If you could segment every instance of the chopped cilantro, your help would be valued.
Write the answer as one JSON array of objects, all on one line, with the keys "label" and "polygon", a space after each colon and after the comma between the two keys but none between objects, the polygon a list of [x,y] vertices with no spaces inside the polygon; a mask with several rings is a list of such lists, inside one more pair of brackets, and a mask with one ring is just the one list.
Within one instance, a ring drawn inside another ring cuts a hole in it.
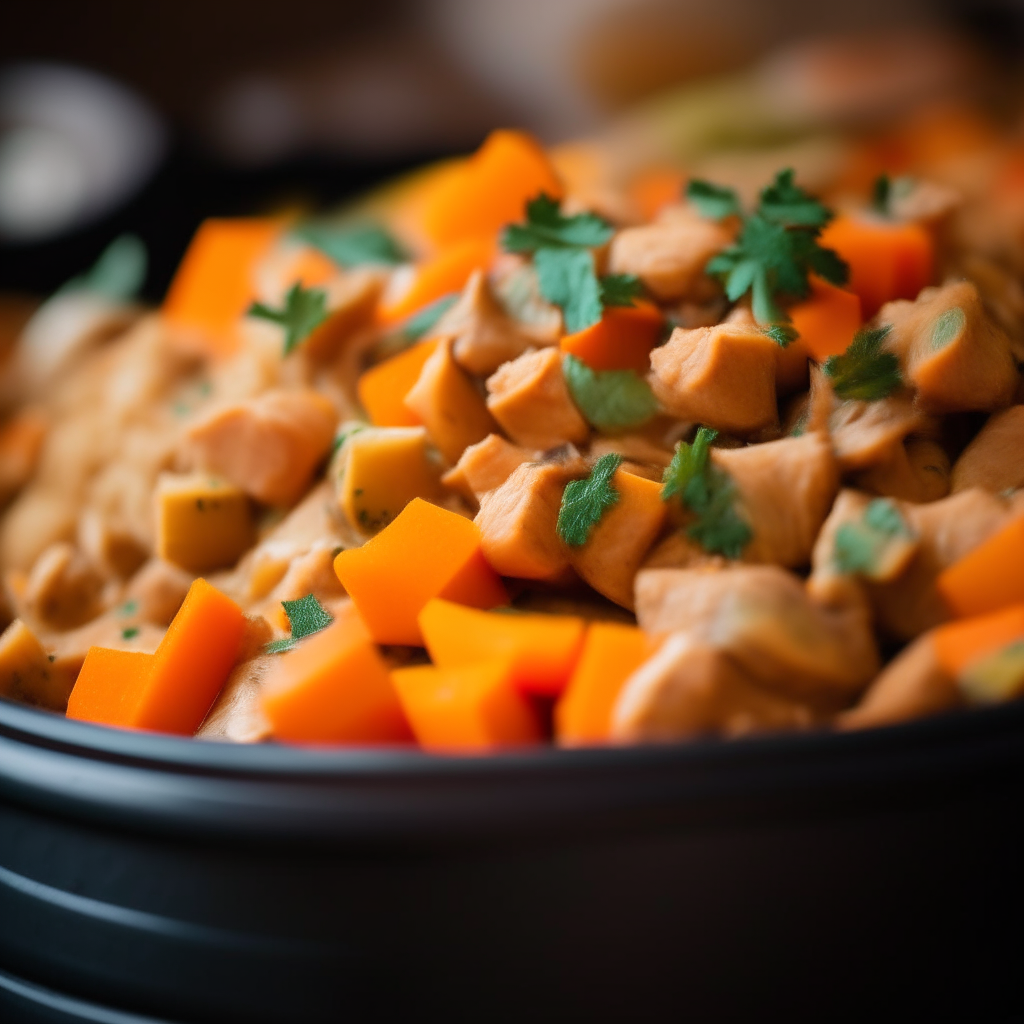
[{"label": "chopped cilantro", "polygon": [[60,293],[80,290],[89,291],[116,301],[124,301],[134,298],[145,281],[148,265],[148,255],[144,244],[135,234],[122,234],[107,246],[94,265],[85,274],[71,279],[61,288]]},{"label": "chopped cilantro", "polygon": [[677,446],[670,465],[664,470],[661,497],[664,502],[678,495],[681,501],[688,485],[694,477],[703,473],[707,465],[710,445],[718,435],[716,430],[703,426],[699,428],[692,444],[680,442]]},{"label": "chopped cilantro", "polygon": [[798,333],[791,325],[783,323],[775,323],[768,326],[763,329],[764,334],[777,343],[781,348],[785,348],[795,340],[799,336]]},{"label": "chopped cilantro", "polygon": [[[812,271],[832,283],[841,285],[847,281],[848,268],[835,252],[818,245],[820,229],[832,216],[832,212],[794,183],[792,169],[779,171],[772,184],[762,190],[757,208],[752,214],[742,214],[742,227],[736,242],[710,260],[705,270],[723,281],[728,298],[734,302],[750,291],[755,319],[762,324],[786,323],[789,319],[779,303],[780,295],[800,299],[809,295],[808,275]],[[704,182],[691,182],[686,193],[708,215],[720,219],[722,211],[739,212],[735,193]]]},{"label": "chopped cilantro", "polygon": [[631,369],[596,371],[570,353],[564,357],[563,373],[573,401],[590,424],[602,432],[613,433],[636,427],[652,418],[659,410],[658,403],[646,381]]},{"label": "chopped cilantro", "polygon": [[894,217],[893,200],[904,198],[912,192],[915,186],[914,178],[903,176],[891,180],[887,174],[882,174],[874,182],[872,188],[871,206],[875,213],[888,218]]},{"label": "chopped cilantro", "polygon": [[123,640],[129,640],[137,636],[139,633],[139,628],[133,626],[122,629],[121,636]]},{"label": "chopped cilantro", "polygon": [[129,599],[117,608],[117,614],[121,616],[129,616],[135,614],[138,610],[139,604],[136,599]]},{"label": "chopped cilantro", "polygon": [[834,539],[833,558],[837,568],[843,573],[862,573],[869,576],[876,572],[886,545],[895,538],[910,537],[911,533],[897,506],[890,499],[878,498],[870,502],[859,522],[843,522],[837,530]]},{"label": "chopped cilantro", "polygon": [[617,306],[621,307],[635,305],[635,300],[641,296],[643,291],[641,282],[635,275],[627,274],[604,275],[600,280],[600,293],[602,305],[606,307]]},{"label": "chopped cilantro", "polygon": [[604,305],[630,305],[639,293],[639,283],[627,275],[612,275],[598,280],[592,249],[606,243],[614,233],[612,227],[594,213],[582,213],[567,218],[561,214],[557,201],[542,193],[526,203],[526,223],[507,225],[501,237],[506,251],[533,255],[540,291],[544,298],[562,309],[567,333],[574,333],[600,321]]},{"label": "chopped cilantro", "polygon": [[321,222],[310,222],[299,227],[293,232],[295,236],[321,251],[338,265],[346,268],[364,264],[376,264],[393,265],[405,262],[410,258],[392,235],[382,226],[372,223],[354,224],[339,226]]},{"label": "chopped cilantro", "polygon": [[839,398],[866,401],[875,401],[890,396],[902,383],[898,359],[896,355],[881,348],[891,329],[891,324],[876,328],[862,328],[855,336],[845,353],[828,357],[823,367],[824,373],[831,379],[834,392]]},{"label": "chopped cilantro", "polygon": [[710,219],[719,220],[741,213],[741,207],[737,193],[733,189],[697,179],[690,179],[685,190],[686,198],[693,203],[701,214]]},{"label": "chopped cilantro", "polygon": [[332,454],[336,453],[352,435],[368,428],[368,424],[358,421],[346,421],[338,431],[332,443]]},{"label": "chopped cilantro", "polygon": [[593,528],[599,522],[606,510],[618,502],[620,495],[611,485],[611,479],[623,460],[621,455],[609,453],[599,459],[587,479],[568,482],[564,490],[557,522],[557,532],[564,542],[573,547],[579,547],[586,543]]},{"label": "chopped cilantro", "polygon": [[280,653],[294,648],[298,640],[327,628],[335,620],[320,604],[311,592],[304,597],[295,600],[282,602],[291,627],[291,636],[270,642],[265,647],[266,653]]},{"label": "chopped cilantro", "polygon": [[503,232],[502,243],[506,251],[528,254],[544,248],[596,248],[609,241],[613,233],[611,226],[595,213],[582,213],[567,218],[561,214],[558,201],[542,192],[526,204],[526,223],[508,225]]},{"label": "chopped cilantro", "polygon": [[287,293],[283,309],[276,310],[258,302],[252,304],[247,311],[248,315],[277,323],[285,329],[284,355],[288,354],[327,319],[326,294],[322,289],[304,289],[300,283],[296,282]]}]

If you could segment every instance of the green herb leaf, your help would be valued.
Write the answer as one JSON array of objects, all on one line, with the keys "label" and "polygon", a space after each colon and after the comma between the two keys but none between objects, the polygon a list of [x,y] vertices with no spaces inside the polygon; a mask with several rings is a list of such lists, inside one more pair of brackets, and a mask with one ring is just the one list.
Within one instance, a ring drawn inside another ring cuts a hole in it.
[{"label": "green herb leaf", "polygon": [[886,217],[890,216],[891,180],[888,175],[883,173],[874,182],[872,188],[871,206],[876,213]]},{"label": "green herb leaf", "polygon": [[121,636],[123,640],[129,640],[135,637],[139,634],[139,628],[133,626],[122,629]]},{"label": "green herb leaf", "polygon": [[635,305],[635,300],[641,297],[643,293],[643,287],[638,277],[630,274],[604,275],[600,280],[600,294],[602,305],[606,307],[627,307]]},{"label": "green herb leaf", "polygon": [[735,301],[750,291],[753,315],[760,324],[781,324],[789,321],[779,302],[780,295],[801,300],[809,294],[808,274],[812,272],[837,285],[845,284],[849,269],[836,253],[817,244],[820,228],[832,217],[832,212],[793,183],[793,170],[784,170],[762,191],[757,211],[744,216],[741,230],[736,242],[711,259],[705,268],[708,273],[721,279],[729,299]]},{"label": "green herb leaf", "polygon": [[881,348],[891,328],[891,324],[877,328],[862,328],[855,336],[845,353],[828,357],[823,367],[824,373],[831,379],[834,392],[839,398],[866,401],[875,401],[887,397],[902,385],[898,356]]},{"label": "green herb leaf", "polygon": [[719,220],[742,213],[737,193],[732,189],[698,179],[691,179],[687,184],[685,191],[686,198],[693,203],[701,214],[710,219]]},{"label": "green herb leaf", "polygon": [[564,356],[563,371],[571,397],[587,421],[598,430],[608,433],[616,433],[636,427],[649,420],[659,411],[659,405],[648,384],[632,369],[596,371],[572,354]]},{"label": "green herb leaf", "polygon": [[782,348],[785,348],[799,337],[798,333],[790,324],[771,324],[763,329],[763,333],[773,340],[777,344]]},{"label": "green herb leaf", "polygon": [[291,636],[270,642],[263,649],[268,653],[280,653],[294,648],[298,640],[323,630],[333,623],[333,618],[319,602],[311,592],[304,597],[295,600],[282,602],[291,627]]},{"label": "green herb leaf", "polygon": [[258,302],[251,304],[246,315],[268,320],[282,326],[285,330],[284,355],[288,354],[327,319],[326,294],[322,289],[305,289],[297,281],[286,294],[284,308],[276,310]]},{"label": "green herb leaf", "polygon": [[704,473],[707,466],[710,446],[718,434],[717,430],[701,426],[691,444],[680,442],[677,446],[670,465],[664,470],[661,497],[664,502],[676,496],[682,500],[688,485],[693,478]]},{"label": "green herb leaf", "polygon": [[719,553],[731,559],[738,559],[753,536],[751,528],[741,517],[735,507],[737,494],[735,485],[728,473],[708,463],[705,472],[693,477],[685,487],[684,502],[698,517],[697,521],[688,527],[687,534],[710,553]]},{"label": "green herb leaf", "polygon": [[589,249],[559,248],[541,248],[534,252],[534,264],[538,273],[540,289],[545,298],[562,309],[566,333],[575,333],[600,321],[602,315],[601,290],[595,271],[594,258]]},{"label": "green herb leaf", "polygon": [[148,265],[148,255],[144,244],[135,234],[122,234],[105,249],[91,269],[82,275],[71,279],[60,288],[61,293],[79,290],[90,291],[115,301],[126,301],[135,297],[145,281]]},{"label": "green herb leaf", "polygon": [[766,219],[788,227],[821,228],[832,219],[833,213],[817,200],[794,183],[794,171],[790,168],[778,172],[772,184],[761,190],[758,213]]},{"label": "green herb leaf", "polygon": [[507,225],[502,235],[502,245],[508,252],[531,253],[543,248],[561,247],[580,248],[596,248],[609,241],[613,233],[612,227],[598,215],[591,213],[583,213],[568,217],[561,216],[558,202],[543,192],[526,204],[526,224]]},{"label": "green herb leaf", "polygon": [[402,326],[401,330],[405,337],[412,341],[418,341],[430,332],[437,324],[445,313],[456,303],[459,297],[458,293],[451,293],[435,300],[422,308],[408,318]]},{"label": "green herb leaf", "polygon": [[912,534],[897,506],[890,499],[878,498],[869,503],[860,522],[843,522],[837,530],[834,538],[833,559],[838,569],[845,573],[862,573],[870,576],[876,571],[886,547],[893,538],[910,538]]},{"label": "green herb leaf", "polygon": [[573,547],[579,547],[586,543],[591,531],[606,511],[618,502],[620,495],[611,485],[611,479],[624,458],[620,454],[609,453],[599,459],[587,479],[568,482],[563,493],[557,524],[557,532],[564,542]]},{"label": "green herb leaf", "polygon": [[338,226],[325,223],[310,222],[295,229],[294,236],[320,250],[339,266],[347,268],[365,264],[395,265],[408,261],[410,257],[391,234],[381,225],[369,223]]}]

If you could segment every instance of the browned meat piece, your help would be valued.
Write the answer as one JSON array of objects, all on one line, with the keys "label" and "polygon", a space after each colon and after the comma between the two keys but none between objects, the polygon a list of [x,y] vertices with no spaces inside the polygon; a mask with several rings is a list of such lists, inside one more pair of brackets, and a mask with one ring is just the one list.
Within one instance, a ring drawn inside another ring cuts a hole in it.
[{"label": "browned meat piece", "polygon": [[481,496],[480,509],[475,521],[481,532],[483,554],[499,574],[516,578],[554,581],[566,578],[569,568],[568,550],[556,532],[556,526],[564,487],[571,480],[585,476],[588,470],[582,459],[572,456],[564,462],[525,463],[516,468],[503,484]]},{"label": "browned meat piece", "polygon": [[724,651],[701,640],[689,631],[670,634],[655,654],[629,678],[620,693],[613,712],[610,735],[619,742],[652,742],[678,740],[706,734],[742,735],[760,731],[806,728],[813,723],[813,714],[807,706],[762,688]]},{"label": "browned meat piece", "polygon": [[961,705],[963,701],[957,683],[940,667],[931,632],[920,637],[901,652],[879,675],[856,706],[838,717],[837,725],[844,729],[867,728],[895,723],[947,710]]},{"label": "browned meat piece", "polygon": [[1014,405],[991,416],[985,425],[960,456],[953,468],[951,483],[954,492],[978,486],[995,494],[1024,486],[1024,405]]},{"label": "browned meat piece", "polygon": [[327,363],[333,360],[354,335],[365,328],[372,322],[384,281],[379,271],[361,268],[340,275],[327,286],[327,319],[296,349],[296,353],[315,363]]},{"label": "browned meat piece", "polygon": [[609,272],[635,274],[655,298],[665,302],[685,299],[700,301],[715,293],[716,286],[703,270],[710,258],[730,244],[734,232],[721,224],[705,219],[686,206],[664,210],[657,223],[621,230],[612,241],[609,253]]},{"label": "browned meat piece", "polygon": [[992,322],[982,305],[976,286],[969,282],[958,282],[935,289],[925,289],[915,302],[900,301],[887,304],[878,314],[878,323],[893,325],[886,344],[900,356],[906,380],[916,389],[918,405],[925,411],[939,413],[972,410],[994,410],[1009,405],[1013,400],[1019,379],[1007,334]]},{"label": "browned meat piece", "polygon": [[496,425],[474,383],[456,363],[452,353],[452,339],[443,337],[424,365],[417,381],[404,399],[405,403],[422,421],[435,445],[451,464],[456,464],[466,447],[478,442],[494,431]]},{"label": "browned meat piece", "polygon": [[735,449],[712,449],[711,462],[727,472],[736,484],[739,494],[740,514],[753,530],[753,538],[742,554],[745,561],[770,563],[795,568],[808,564],[815,539],[828,514],[839,487],[839,472],[828,437],[819,432]]},{"label": "browned meat piece", "polygon": [[547,348],[525,354],[501,367],[486,382],[488,392],[487,407],[508,435],[518,444],[528,448],[546,450],[565,443],[581,443],[589,436],[589,427],[571,399],[562,370],[562,354],[558,348]]},{"label": "browned meat piece", "polygon": [[890,582],[868,586],[879,627],[885,632],[899,640],[908,641],[950,618],[949,613],[934,584],[940,572],[976,547],[1023,510],[1019,501],[1017,505],[978,489],[959,492],[939,501],[921,505],[902,505],[901,509],[911,529],[920,536],[920,547],[904,572]]},{"label": "browned meat piece", "polygon": [[775,380],[778,346],[758,329],[738,324],[720,324],[716,326],[689,330],[676,328],[668,342],[652,351],[650,383],[656,396],[668,412],[687,421],[701,423],[729,433],[746,435],[777,423]]},{"label": "browned meat piece", "polygon": [[327,399],[313,390],[291,391],[274,390],[250,400],[215,410],[187,429],[185,456],[200,468],[220,475],[258,500],[267,504],[288,506],[297,501],[309,486],[314,470],[330,449],[337,420],[335,409]]},{"label": "browned meat piece", "polygon": [[491,374],[504,363],[516,358],[528,349],[539,344],[538,339],[520,328],[495,298],[482,271],[475,271],[467,283],[458,302],[445,313],[434,329],[434,334],[453,336],[453,355],[457,363],[473,374],[484,376]]},{"label": "browned meat piece", "polygon": [[908,438],[901,444],[896,445],[885,460],[876,464],[857,476],[855,482],[859,488],[877,494],[919,503],[935,501],[947,496],[950,491],[950,460],[944,448],[935,441],[922,438]]},{"label": "browned meat piece", "polygon": [[927,436],[937,429],[937,423],[914,406],[912,395],[902,392],[878,401],[866,402],[849,400],[836,402],[829,417],[829,429],[836,456],[843,471],[863,469],[884,461],[891,457],[895,447],[911,434]]},{"label": "browned meat piece", "polygon": [[0,502],[4,503],[26,484],[35,471],[49,424],[48,419],[40,409],[29,407],[19,411],[0,428]]},{"label": "browned meat piece", "polygon": [[517,467],[525,462],[534,461],[540,456],[538,452],[512,444],[497,434],[489,434],[485,439],[465,449],[456,466],[441,478],[445,486],[455,489],[467,497],[479,500],[482,494],[503,484]]},{"label": "browned meat piece", "polygon": [[29,575],[26,587],[20,596],[20,604],[34,621],[56,630],[67,630],[78,626],[94,618],[104,610],[103,595],[104,579],[90,562],[70,544],[58,543],[47,548],[34,565]]},{"label": "browned meat piece", "polygon": [[29,627],[19,619],[15,619],[0,636],[0,696],[46,708],[63,713],[77,676],[77,669],[73,672],[55,662]]},{"label": "browned meat piece", "polygon": [[123,595],[124,601],[122,607],[126,606],[142,621],[164,626],[169,625],[182,603],[194,578],[192,574],[171,563],[155,558],[145,564],[132,578],[127,585]]},{"label": "browned meat piece", "polygon": [[293,559],[281,581],[276,585],[267,601],[268,612],[284,601],[296,600],[312,593],[322,604],[344,596],[345,592],[333,568],[335,549],[330,539],[316,543],[311,550]]},{"label": "browned meat piece", "polygon": [[533,338],[536,345],[543,346],[557,344],[563,332],[563,320],[561,310],[544,298],[540,291],[538,275],[533,264],[519,255],[503,253],[497,259],[491,284],[493,292],[520,330]]},{"label": "browned meat piece", "polygon": [[271,735],[270,725],[262,712],[259,698],[262,680],[269,668],[280,655],[265,654],[255,656],[243,661],[235,667],[196,734],[196,739],[245,743],[261,742]]},{"label": "browned meat piece", "polygon": [[595,461],[605,454],[614,453],[623,455],[625,460],[637,466],[649,467],[657,470],[656,478],[661,479],[663,470],[671,463],[673,453],[670,449],[655,443],[646,435],[633,433],[614,437],[596,436],[592,441],[588,453],[591,459]]},{"label": "browned meat piece", "polygon": [[683,529],[676,529],[655,546],[643,563],[643,569],[668,568],[687,568],[708,565],[718,567],[728,564],[726,559],[720,555],[709,554],[702,546],[688,537]]},{"label": "browned meat piece", "polygon": [[799,578],[776,566],[750,566],[733,563],[724,568],[648,569],[638,573],[635,590],[638,623],[652,634],[684,630],[728,653],[748,676],[771,692],[827,710],[844,706],[866,686],[879,670],[879,657],[866,605],[853,599],[830,607],[813,601]]}]

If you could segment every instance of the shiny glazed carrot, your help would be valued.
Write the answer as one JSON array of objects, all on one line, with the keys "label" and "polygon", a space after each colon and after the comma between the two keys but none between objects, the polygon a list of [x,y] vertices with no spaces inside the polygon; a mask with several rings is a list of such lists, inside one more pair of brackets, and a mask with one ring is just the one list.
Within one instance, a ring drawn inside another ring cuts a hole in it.
[{"label": "shiny glazed carrot", "polygon": [[645,374],[650,368],[649,353],[661,336],[665,321],[660,311],[652,303],[640,302],[630,307],[613,307],[606,309],[598,322],[583,330],[566,336],[561,341],[561,350],[575,356],[595,370],[609,370],[632,369]]},{"label": "shiny glazed carrot", "polygon": [[357,391],[360,402],[375,426],[417,426],[422,421],[404,402],[404,398],[419,378],[424,365],[433,352],[437,344],[437,339],[429,339],[416,344],[405,351],[393,356],[370,368],[359,377]]},{"label": "shiny glazed carrot", "polygon": [[937,579],[938,590],[952,611],[959,616],[970,616],[982,614],[1024,601],[1024,516],[1014,520],[942,572]]}]

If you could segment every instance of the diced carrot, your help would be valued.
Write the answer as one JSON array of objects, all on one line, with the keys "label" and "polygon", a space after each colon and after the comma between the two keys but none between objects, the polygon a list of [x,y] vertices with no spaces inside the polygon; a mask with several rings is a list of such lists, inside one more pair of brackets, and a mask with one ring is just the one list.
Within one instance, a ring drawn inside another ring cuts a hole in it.
[{"label": "diced carrot", "polygon": [[593,369],[604,370],[632,369],[644,374],[650,369],[649,354],[661,336],[665,320],[656,306],[647,302],[640,302],[633,306],[608,308],[598,322],[587,328],[564,337],[561,341],[562,350],[577,357]]},{"label": "diced carrot", "polygon": [[166,322],[180,332],[189,345],[211,354],[231,354],[239,344],[239,323],[255,296],[254,272],[257,263],[283,229],[285,223],[279,218],[252,218],[248,219],[208,219],[201,224],[182,260],[164,301],[161,312]]},{"label": "diced carrot", "polygon": [[470,238],[492,238],[505,224],[522,219],[526,201],[543,191],[558,199],[562,194],[562,187],[556,172],[540,144],[530,135],[520,131],[498,130],[491,133],[477,152],[455,173],[438,180],[423,207],[422,222],[424,233],[438,246],[445,246]]},{"label": "diced carrot", "polygon": [[539,720],[527,697],[514,684],[511,662],[499,659],[452,668],[421,666],[394,670],[392,677],[407,718],[418,741],[424,748],[440,752],[481,752],[502,746],[517,746],[540,742],[542,735]]},{"label": "diced carrot", "polygon": [[143,689],[151,671],[155,655],[132,651],[125,651],[94,646],[89,649],[68,702],[66,717],[110,726],[129,727],[134,725]]},{"label": "diced carrot", "polygon": [[471,520],[415,497],[388,526],[360,547],[339,552],[333,564],[338,578],[347,590],[376,642],[386,644],[422,645],[423,641],[417,617],[428,601],[437,597],[479,608],[492,608],[508,602],[502,582],[481,553],[479,530]]},{"label": "diced carrot", "polygon": [[810,355],[817,362],[822,363],[830,356],[844,353],[861,324],[861,300],[855,292],[837,287],[813,275],[810,280],[812,291],[811,296],[790,308],[789,312],[793,326]]},{"label": "diced carrot", "polygon": [[495,658],[510,660],[513,681],[524,692],[554,696],[562,692],[574,668],[585,633],[584,620],[574,616],[485,612],[442,600],[431,600],[419,614],[419,624],[431,659],[438,668],[453,668]]},{"label": "diced carrot", "polygon": [[980,615],[1006,606],[1024,602],[1024,516],[1012,521],[981,544],[944,570],[938,577],[937,587],[950,609],[958,616]]},{"label": "diced carrot", "polygon": [[938,627],[933,634],[935,650],[942,668],[954,678],[976,661],[1003,648],[1014,641],[1024,639],[1024,604],[1017,604],[993,613],[969,618]]},{"label": "diced carrot", "polygon": [[569,549],[570,563],[580,576],[598,592],[626,608],[634,608],[633,589],[635,575],[662,528],[667,515],[667,505],[661,498],[661,484],[634,474],[620,467],[612,478],[612,486],[619,495],[617,502],[605,511],[583,546]]},{"label": "diced carrot", "polygon": [[633,179],[627,190],[644,222],[652,220],[663,207],[681,200],[686,179],[686,175],[679,169],[667,166],[656,166],[644,170]]},{"label": "diced carrot", "polygon": [[290,284],[298,282],[305,288],[319,287],[339,276],[339,268],[332,260],[319,250],[311,246],[299,247],[287,268],[287,278]]},{"label": "diced carrot", "polygon": [[297,647],[281,655],[270,669],[263,683],[261,705],[277,739],[293,742],[326,743],[379,743],[411,741],[412,736],[386,665],[355,608],[349,604],[332,625],[300,642]]},{"label": "diced carrot", "polygon": [[395,299],[386,294],[379,316],[386,323],[396,323],[447,294],[461,291],[474,270],[486,271],[492,263],[496,250],[495,237],[476,237],[454,242],[414,267],[408,286]]},{"label": "diced carrot", "polygon": [[555,709],[555,728],[557,740],[564,745],[572,745],[603,742],[609,738],[612,709],[625,680],[652,654],[653,644],[641,628],[617,623],[593,623],[588,630],[575,670],[563,695]]},{"label": "diced carrot", "polygon": [[419,417],[405,405],[404,399],[418,379],[425,363],[434,351],[438,338],[423,341],[365,371],[359,378],[357,386],[359,400],[374,426],[416,426],[421,424]]},{"label": "diced carrot", "polygon": [[931,280],[934,266],[934,239],[928,229],[916,223],[897,223],[863,217],[839,216],[823,230],[819,241],[823,247],[834,249],[850,267],[849,290],[860,296],[862,316],[866,319],[872,317],[884,303],[896,299],[914,299]]},{"label": "diced carrot", "polygon": [[190,735],[199,727],[234,665],[246,628],[246,616],[232,600],[201,578],[194,581],[154,656],[92,648],[85,659],[90,671],[82,671],[69,700],[68,716],[115,725]]}]

